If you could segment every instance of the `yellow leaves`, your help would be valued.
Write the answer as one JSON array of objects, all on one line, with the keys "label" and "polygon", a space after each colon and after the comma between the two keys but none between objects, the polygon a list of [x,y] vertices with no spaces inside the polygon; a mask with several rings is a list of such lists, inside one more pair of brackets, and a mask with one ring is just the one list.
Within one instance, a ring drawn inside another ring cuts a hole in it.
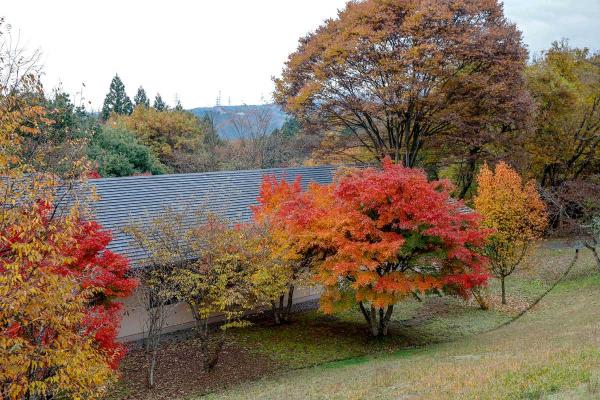
[{"label": "yellow leaves", "polygon": [[[0,258],[0,384],[11,399],[21,399],[27,391],[32,394],[60,393],[71,398],[93,399],[99,397],[105,384],[114,378],[115,373],[108,365],[105,356],[92,344],[93,338],[81,336],[82,323],[91,293],[81,289],[80,283],[72,277],[48,272],[50,266],[68,265],[73,259],[61,255],[61,248],[72,246],[72,237],[79,227],[73,221],[80,215],[74,208],[65,218],[56,218],[48,223],[39,216],[53,199],[53,179],[41,175],[33,178],[35,182],[32,186],[28,180],[0,181],[0,189],[10,198],[18,199],[18,207],[2,207],[0,213],[0,248],[5,249]],[[40,198],[45,199],[48,203],[40,202]]]},{"label": "yellow leaves", "polygon": [[124,129],[134,133],[139,138],[141,142],[150,147],[163,163],[172,167],[177,162],[176,153],[181,151],[196,152],[203,148],[203,141],[205,134],[205,128],[194,115],[188,112],[168,110],[162,111],[146,107],[136,107],[131,115],[112,114],[107,124],[112,127]]},{"label": "yellow leaves", "polygon": [[533,181],[524,183],[516,171],[502,161],[496,167],[495,173],[485,164],[478,177],[478,193],[475,199],[475,207],[484,217],[484,226],[495,230],[495,236],[504,240],[518,239],[523,240],[533,240],[541,236],[547,226],[547,217],[544,204],[539,195]]},{"label": "yellow leaves", "polygon": [[485,164],[478,175],[478,193],[475,199],[475,208],[484,217],[483,226],[493,229],[489,245],[493,247],[492,262],[498,269],[501,264],[506,268],[513,268],[521,259],[529,243],[541,237],[547,227],[547,215],[545,205],[541,199],[533,181],[524,182],[515,170],[502,161],[496,167],[494,172]]}]

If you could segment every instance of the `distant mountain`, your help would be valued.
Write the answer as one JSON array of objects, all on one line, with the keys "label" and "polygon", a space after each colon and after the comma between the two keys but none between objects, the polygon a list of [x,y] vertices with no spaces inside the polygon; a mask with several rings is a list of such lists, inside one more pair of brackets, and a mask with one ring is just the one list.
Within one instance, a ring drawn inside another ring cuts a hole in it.
[{"label": "distant mountain", "polygon": [[236,129],[234,120],[239,123],[268,124],[268,128],[269,132],[275,129],[281,128],[284,123],[287,116],[279,106],[272,104],[267,104],[263,105],[246,105],[226,106],[200,107],[189,110],[197,116],[202,117],[209,113],[213,116],[219,134],[222,138],[231,139],[239,138],[240,134],[239,129]]}]

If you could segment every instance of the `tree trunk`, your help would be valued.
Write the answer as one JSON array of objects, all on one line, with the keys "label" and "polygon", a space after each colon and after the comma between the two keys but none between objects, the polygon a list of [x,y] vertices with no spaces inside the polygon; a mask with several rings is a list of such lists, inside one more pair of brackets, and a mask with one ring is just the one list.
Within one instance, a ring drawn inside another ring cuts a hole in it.
[{"label": "tree trunk", "polygon": [[488,310],[489,306],[487,302],[486,297],[484,293],[481,288],[482,287],[475,287],[471,289],[471,291],[481,310]]},{"label": "tree trunk", "polygon": [[502,304],[504,305],[508,304],[506,302],[506,296],[505,281],[505,277],[503,276],[499,279],[501,279],[501,290]]},{"label": "tree trunk", "polygon": [[148,371],[148,384],[149,388],[154,388],[155,384],[155,380],[154,375],[156,363],[156,349],[154,349],[152,353],[150,364]]},{"label": "tree trunk", "polygon": [[460,186],[459,199],[464,199],[470,188],[474,180],[477,167],[477,162],[479,155],[480,149],[477,147],[473,148],[470,148],[468,158],[465,165],[461,165],[460,171],[461,181]]},{"label": "tree trunk", "polygon": [[273,301],[271,301],[272,309],[274,317],[274,320],[276,325],[280,325],[281,323],[281,319],[279,314],[279,310],[275,302]]},{"label": "tree trunk", "polygon": [[387,336],[388,332],[389,323],[393,312],[393,305],[389,305],[387,309],[383,319],[381,335],[383,336]]},{"label": "tree trunk", "polygon": [[278,303],[274,301],[271,302],[275,323],[277,326],[290,321],[291,312],[293,305],[294,285],[289,285],[287,296],[287,302],[285,302],[285,295],[281,295],[278,300]]},{"label": "tree trunk", "polygon": [[292,308],[293,304],[294,286],[295,285],[289,285],[288,293],[287,306],[286,306],[284,318],[286,322],[289,322]]},{"label": "tree trunk", "polygon": [[195,325],[196,337],[199,342],[199,346],[202,357],[202,369],[206,372],[210,372],[218,362],[220,354],[224,345],[225,337],[225,333],[221,332],[216,341],[210,339],[214,337],[214,336],[210,329],[208,317],[204,317],[191,303],[189,307],[193,310],[196,326]]},{"label": "tree trunk", "polygon": [[145,340],[145,353],[148,364],[147,377],[147,384],[149,388],[153,388],[155,385],[155,372],[157,361],[157,355],[162,333],[162,326],[160,326],[159,321],[161,317],[158,313],[153,313],[151,316],[152,320],[148,335]]},{"label": "tree trunk", "polygon": [[389,324],[393,310],[393,305],[388,306],[387,309],[383,308],[377,308],[371,305],[368,310],[362,302],[359,302],[359,306],[364,317],[369,327],[371,336],[374,337],[382,337],[387,336],[388,332]]},{"label": "tree trunk", "polygon": [[376,310],[374,306],[371,306],[370,312],[371,332],[372,336],[374,337],[378,337],[379,335],[379,327],[377,321],[377,314]]}]

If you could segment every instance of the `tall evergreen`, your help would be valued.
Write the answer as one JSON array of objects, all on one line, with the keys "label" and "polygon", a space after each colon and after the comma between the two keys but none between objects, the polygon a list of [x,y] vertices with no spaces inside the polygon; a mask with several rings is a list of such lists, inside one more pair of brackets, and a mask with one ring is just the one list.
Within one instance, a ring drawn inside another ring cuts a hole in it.
[{"label": "tall evergreen", "polygon": [[105,98],[101,113],[101,117],[103,120],[107,120],[111,113],[124,114],[130,115],[133,110],[133,106],[131,100],[126,94],[125,87],[118,75],[115,75],[111,83],[109,91]]},{"label": "tall evergreen", "polygon": [[177,100],[177,103],[174,109],[176,111],[182,111],[184,110],[181,104],[180,100]]},{"label": "tall evergreen", "polygon": [[139,106],[150,107],[150,100],[149,100],[145,91],[142,86],[140,86],[137,91],[136,95],[134,97],[134,104],[136,107]]},{"label": "tall evergreen", "polygon": [[163,100],[159,93],[157,93],[155,97],[154,103],[153,107],[157,110],[159,111],[163,111],[167,109],[167,105],[166,104]]}]

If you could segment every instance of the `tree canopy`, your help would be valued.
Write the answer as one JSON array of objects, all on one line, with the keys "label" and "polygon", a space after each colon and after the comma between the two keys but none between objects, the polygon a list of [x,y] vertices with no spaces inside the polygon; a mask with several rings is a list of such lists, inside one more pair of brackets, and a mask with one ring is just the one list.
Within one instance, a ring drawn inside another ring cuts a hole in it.
[{"label": "tree canopy", "polygon": [[131,115],[115,115],[107,122],[108,126],[129,131],[135,134],[139,141],[150,148],[162,163],[176,173],[195,172],[206,170],[207,159],[205,148],[205,134],[206,128],[202,121],[190,112],[169,110],[160,111],[153,108],[137,107]]},{"label": "tree canopy", "polygon": [[419,158],[419,153],[433,136],[446,135],[469,142],[469,146],[481,146],[482,135],[501,131],[521,122],[529,106],[529,99],[522,76],[527,56],[520,33],[504,16],[501,4],[494,0],[455,0],[442,2],[431,0],[369,0],[358,2],[350,2],[337,18],[329,20],[314,32],[301,39],[297,51],[290,55],[280,79],[276,79],[275,101],[308,126],[346,136],[337,143],[348,148],[365,147],[373,159],[382,160],[386,155],[410,167],[415,166]]},{"label": "tree canopy", "polygon": [[589,50],[573,48],[564,41],[557,42],[527,69],[527,84],[537,104],[537,127],[526,141],[527,150],[531,157],[531,175],[538,177],[542,185],[556,187],[567,181],[582,178],[600,170],[600,55],[591,54]]},{"label": "tree canopy", "polygon": [[149,174],[156,175],[166,173],[169,169],[161,163],[147,146],[141,143],[134,134],[124,129],[114,128],[103,126],[99,131],[92,136],[87,152],[89,157],[95,164],[97,172],[103,177],[117,177],[144,174]]},{"label": "tree canopy", "polygon": [[139,106],[150,107],[150,101],[143,87],[141,86],[140,86],[137,91],[136,95],[134,97],[134,106]]},{"label": "tree canopy", "polygon": [[476,250],[483,246],[487,232],[479,227],[480,215],[463,212],[461,202],[451,201],[449,195],[450,185],[445,181],[429,182],[422,171],[395,165],[387,157],[381,171],[373,169],[349,170],[339,176],[335,183],[328,185],[312,184],[305,193],[294,190],[277,190],[278,185],[290,186],[285,183],[266,182],[261,193],[261,200],[276,212],[273,222],[290,235],[296,247],[314,256],[316,280],[325,287],[321,300],[321,310],[331,312],[340,307],[357,301],[374,336],[385,335],[394,304],[403,298],[414,294],[451,292],[467,295],[470,288],[484,284],[487,280],[486,259]]},{"label": "tree canopy", "polygon": [[101,114],[101,118],[105,121],[110,117],[111,113],[129,115],[133,110],[133,105],[126,93],[124,84],[118,75],[115,75],[111,82],[110,88],[105,98]]}]

